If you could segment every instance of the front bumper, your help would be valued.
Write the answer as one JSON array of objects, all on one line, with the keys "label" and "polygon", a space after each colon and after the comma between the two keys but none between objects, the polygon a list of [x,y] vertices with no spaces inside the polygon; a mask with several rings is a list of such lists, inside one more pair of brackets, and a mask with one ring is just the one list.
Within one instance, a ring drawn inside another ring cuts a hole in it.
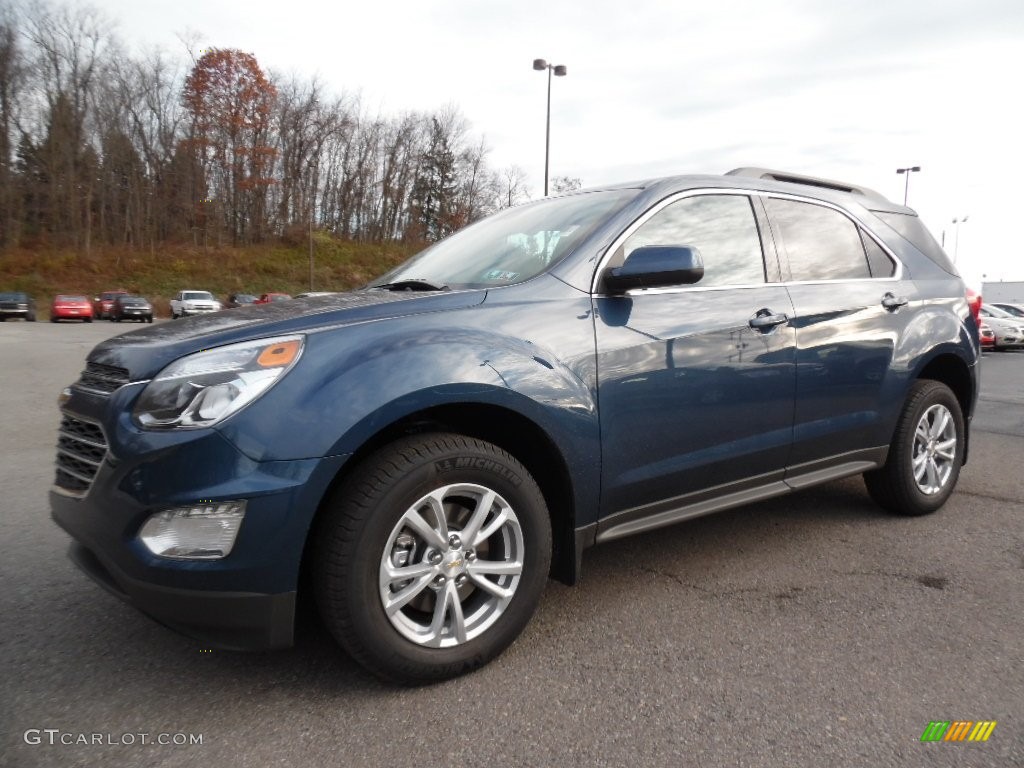
[{"label": "front bumper", "polygon": [[[75,540],[69,556],[79,567],[109,591],[164,624],[211,645],[228,649],[263,650],[290,646],[292,642],[296,595],[306,538],[316,510],[345,457],[263,462],[248,458],[216,430],[149,432],[132,427],[128,414],[120,410],[120,416],[93,418],[107,437],[108,449],[87,491],[77,494],[55,486],[50,495],[52,519]],[[138,538],[139,529],[154,512],[185,504],[245,499],[248,504],[232,553],[220,560],[176,560],[153,555]],[[68,405],[85,405],[73,417],[88,419],[89,399],[77,391]],[[114,396],[115,402],[128,395],[126,386]]]},{"label": "front bumper", "polygon": [[79,568],[109,592],[169,627],[209,645],[228,650],[267,650],[290,647],[293,642],[296,591],[268,594],[237,592],[216,592],[165,587],[130,578],[111,563],[75,541],[69,548],[68,556]]}]

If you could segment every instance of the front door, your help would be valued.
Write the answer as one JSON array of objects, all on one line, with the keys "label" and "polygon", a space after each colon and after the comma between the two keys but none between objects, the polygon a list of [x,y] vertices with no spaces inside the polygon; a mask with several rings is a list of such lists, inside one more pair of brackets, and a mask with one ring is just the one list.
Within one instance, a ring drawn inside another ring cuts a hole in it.
[{"label": "front door", "polygon": [[745,194],[716,193],[688,194],[659,207],[620,244],[607,267],[622,264],[636,247],[647,245],[685,245],[697,248],[704,261],[705,275],[696,285],[667,289],[634,290],[623,296],[594,295],[602,445],[602,530],[669,513],[702,498],[741,492],[779,480],[785,468],[791,446],[795,387],[795,337],[787,319],[793,315],[788,292],[778,281],[778,265],[772,248],[766,261],[761,235],[764,219]]}]

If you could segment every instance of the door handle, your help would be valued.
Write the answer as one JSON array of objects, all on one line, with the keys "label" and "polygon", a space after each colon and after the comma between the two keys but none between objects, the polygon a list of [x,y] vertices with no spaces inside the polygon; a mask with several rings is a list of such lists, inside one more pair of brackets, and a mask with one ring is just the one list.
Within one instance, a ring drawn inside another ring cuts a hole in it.
[{"label": "door handle", "polygon": [[763,308],[757,312],[754,316],[749,319],[748,324],[752,329],[764,332],[770,331],[775,327],[786,323],[790,320],[785,313],[776,314],[771,310],[767,308]]},{"label": "door handle", "polygon": [[881,304],[887,311],[894,312],[908,304],[909,300],[903,296],[897,296],[890,292],[887,292],[882,298]]}]

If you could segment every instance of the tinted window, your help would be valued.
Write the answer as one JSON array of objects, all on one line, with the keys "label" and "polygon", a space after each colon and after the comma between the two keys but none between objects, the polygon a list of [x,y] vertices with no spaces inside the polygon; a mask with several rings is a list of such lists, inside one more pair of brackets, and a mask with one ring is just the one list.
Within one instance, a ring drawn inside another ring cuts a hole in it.
[{"label": "tinted window", "polygon": [[874,214],[891,227],[944,270],[954,275],[958,274],[956,268],[942,248],[935,240],[927,229],[917,216],[887,212],[873,211]]},{"label": "tinted window", "polygon": [[871,276],[875,278],[892,277],[895,273],[896,265],[876,242],[866,232],[861,231],[862,242],[867,255]]},{"label": "tinted window", "polygon": [[746,285],[765,282],[764,262],[759,234],[749,198],[741,195],[704,195],[685,198],[671,204],[653,216],[626,240],[616,261],[623,256],[627,259],[629,254],[638,247],[652,245],[675,245],[696,247],[702,256],[705,272],[698,286]]},{"label": "tinted window", "polygon": [[776,234],[780,238],[789,261],[792,281],[857,279],[870,277],[867,260],[857,227],[851,220],[834,209],[808,203],[772,198],[765,200]]},{"label": "tinted window", "polygon": [[183,292],[182,297],[183,300],[212,300],[213,298],[209,292],[197,291],[195,292]]}]

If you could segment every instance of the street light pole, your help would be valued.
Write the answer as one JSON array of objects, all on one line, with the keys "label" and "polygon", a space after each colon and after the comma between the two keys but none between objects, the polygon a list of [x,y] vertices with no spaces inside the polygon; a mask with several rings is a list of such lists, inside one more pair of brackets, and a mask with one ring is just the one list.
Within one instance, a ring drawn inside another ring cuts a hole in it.
[{"label": "street light pole", "polygon": [[957,262],[958,254],[959,228],[960,224],[964,223],[968,220],[969,216],[964,216],[959,218],[955,218],[951,221],[955,227],[954,240],[954,256],[953,260],[954,264]]},{"label": "street light pole", "polygon": [[314,171],[314,163],[310,161],[306,164],[309,175],[308,185],[311,191],[307,193],[308,199],[308,225],[309,229],[308,233],[309,245],[309,291],[314,291],[314,250],[313,227],[313,221],[315,213],[315,195],[316,193]]},{"label": "street light pole", "polygon": [[896,174],[905,174],[905,191],[903,205],[907,206],[910,173],[915,172],[921,172],[921,166],[914,166],[912,167],[900,168],[896,169]]},{"label": "street light pole", "polygon": [[535,59],[533,62],[533,69],[539,71],[547,70],[548,74],[547,95],[546,122],[545,159],[544,184],[544,196],[548,197],[549,170],[550,140],[551,85],[552,74],[559,77],[567,75],[567,69],[565,65],[555,65],[549,64],[545,59]]}]

